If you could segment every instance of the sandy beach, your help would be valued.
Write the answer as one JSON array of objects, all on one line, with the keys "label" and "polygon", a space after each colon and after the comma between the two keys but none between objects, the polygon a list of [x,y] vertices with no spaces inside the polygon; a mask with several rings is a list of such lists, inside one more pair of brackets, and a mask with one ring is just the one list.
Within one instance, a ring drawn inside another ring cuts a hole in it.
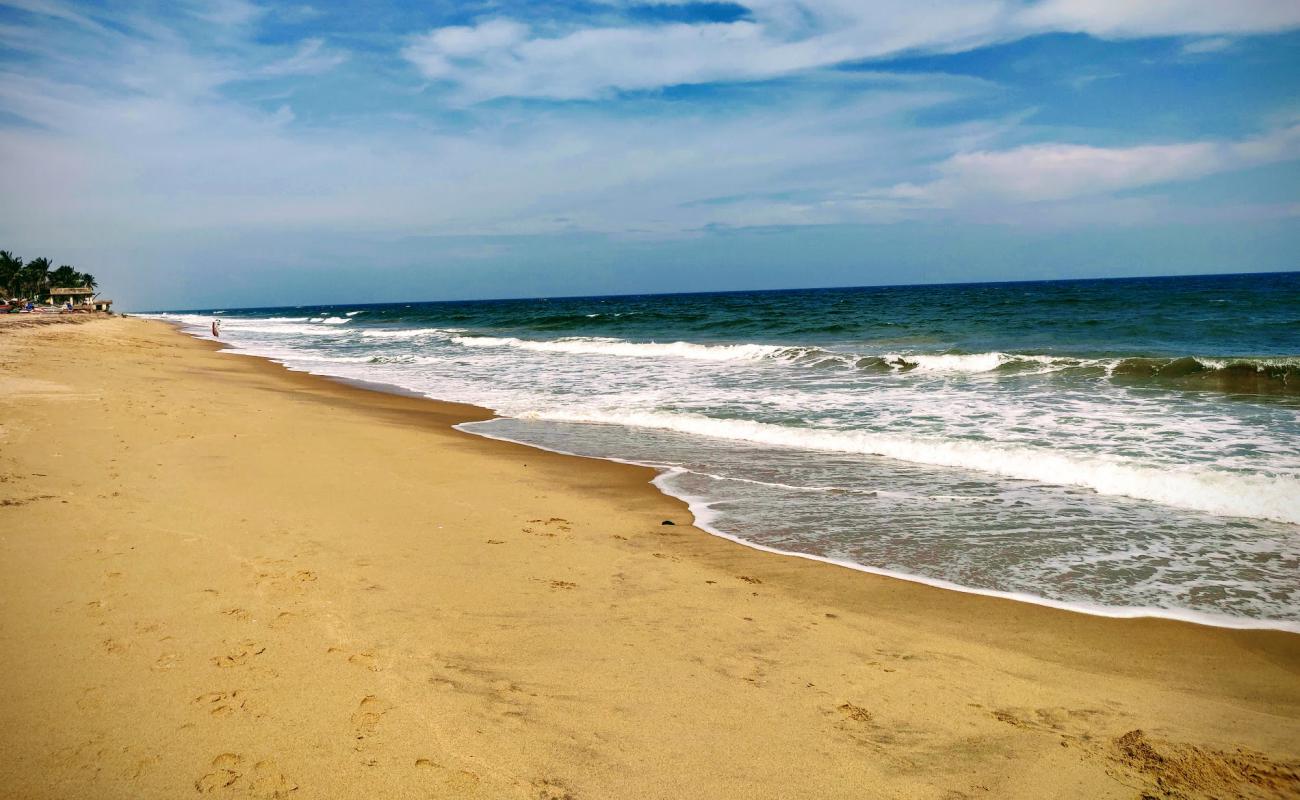
[{"label": "sandy beach", "polygon": [[1300,797],[1300,636],[1284,632],[1227,630],[1164,620],[1113,620],[939,589],[753,550],[694,529],[686,506],[654,489],[650,469],[564,456],[459,433],[450,425],[487,416],[482,409],[371,391],[285,370],[269,362],[222,352],[156,321],[104,317],[70,325],[0,327],[0,677],[1,795],[14,798],[175,798],[192,796],[282,798],[979,798]]}]

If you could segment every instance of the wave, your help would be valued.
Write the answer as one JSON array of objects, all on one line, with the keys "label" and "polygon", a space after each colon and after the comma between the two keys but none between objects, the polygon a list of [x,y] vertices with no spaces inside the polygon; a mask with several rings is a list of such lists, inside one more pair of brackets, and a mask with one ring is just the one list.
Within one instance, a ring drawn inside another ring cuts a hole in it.
[{"label": "wave", "polygon": [[[669,469],[651,482],[666,494],[677,497],[687,503],[695,526],[713,535],[759,551],[825,563],[853,570],[967,594],[999,598],[1096,616],[1121,619],[1150,618],[1169,619],[1221,628],[1278,630],[1300,633],[1300,623],[1285,619],[1244,617],[1235,615],[1147,605],[1112,605],[1094,601],[1057,599],[1027,592],[975,587],[936,577],[864,564],[844,558],[762,544],[724,530],[718,524],[718,515],[709,499],[675,490],[672,481],[683,472]],[[467,425],[458,427],[488,438],[501,438],[474,430]]]},{"label": "wave", "polygon": [[525,340],[514,337],[458,336],[451,339],[454,343],[469,347],[510,347],[537,352],[604,355],[631,357],[661,357],[665,356],[712,361],[755,360],[765,358],[788,348],[778,346],[749,344],[725,345],[702,345],[682,341],[670,343],[639,343],[616,339],[598,338],[571,338],[548,341]]},{"label": "wave", "polygon": [[867,370],[973,373],[990,371],[1012,366],[1028,366],[1060,368],[1077,366],[1084,362],[1078,359],[996,352],[972,354],[894,354],[872,355],[827,350],[819,347],[754,344],[750,343],[709,345],[680,341],[668,343],[638,342],[602,337],[575,337],[552,340],[529,340],[516,337],[465,336],[452,338],[453,343],[470,347],[510,347],[537,352],[604,355],[627,357],[673,357],[713,361],[752,361],[770,359],[787,361],[809,366],[837,366]]},{"label": "wave", "polygon": [[1254,358],[1224,358],[1185,357],[1181,358],[1127,358],[1114,362],[1109,371],[1111,379],[1118,383],[1137,383],[1146,382],[1168,385],[1176,388],[1213,390],[1231,393],[1300,393],[1300,357]]},{"label": "wave", "polygon": [[882,456],[909,462],[972,470],[1042,483],[1083,487],[1101,494],[1125,496],[1222,516],[1257,518],[1300,525],[1300,479],[1282,476],[1250,475],[1221,471],[1165,468],[1112,459],[1071,454],[1039,448],[965,440],[941,440],[870,432],[801,428],[751,421],[659,412],[551,411],[520,415],[527,418],[557,421],[613,424],[672,431],[694,435],[800,449]]},{"label": "wave", "polygon": [[371,338],[405,340],[429,336],[445,335],[451,333],[462,332],[464,329],[420,328],[413,329],[375,330],[361,330],[361,336],[365,338]]},{"label": "wave", "polygon": [[[637,358],[679,358],[712,362],[777,360],[804,367],[842,369],[884,374],[953,375],[994,373],[1039,374],[1084,368],[1119,385],[1149,384],[1168,388],[1254,394],[1300,394],[1300,357],[1164,357],[1088,358],[994,351],[979,353],[916,353],[904,352],[869,354],[831,350],[820,347],[748,343],[702,344],[685,341],[639,342],[607,337],[571,337],[549,340],[463,335],[450,337],[455,345],[478,348],[514,348],[533,352]],[[352,316],[225,318],[228,332],[320,335],[354,320]],[[357,329],[364,338],[408,339],[466,333],[465,328]],[[203,328],[210,323],[210,315],[158,314],[153,316]]]},{"label": "wave", "polygon": [[469,347],[510,347],[536,352],[644,358],[670,357],[712,361],[744,361],[777,360],[810,367],[836,367],[867,372],[932,374],[1043,373],[1082,369],[1092,370],[1121,384],[1149,381],[1174,388],[1199,389],[1247,393],[1300,393],[1300,358],[1217,358],[1192,356],[1177,358],[1092,358],[992,351],[981,353],[899,353],[867,354],[830,350],[818,347],[746,343],[710,345],[681,341],[667,343],[634,341],[601,337],[572,337],[553,340],[532,340],[515,337],[463,336],[451,339],[456,344]]}]

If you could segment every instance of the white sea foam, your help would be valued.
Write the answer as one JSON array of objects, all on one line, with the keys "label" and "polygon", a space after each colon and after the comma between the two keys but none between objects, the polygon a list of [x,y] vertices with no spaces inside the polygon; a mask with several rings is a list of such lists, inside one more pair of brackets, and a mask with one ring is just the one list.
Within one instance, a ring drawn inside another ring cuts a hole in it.
[{"label": "white sea foam", "polygon": [[1009,360],[1006,354],[995,352],[969,355],[885,355],[886,360],[895,365],[920,371],[951,372],[986,372],[997,368]]},{"label": "white sea foam", "polygon": [[[847,559],[768,546],[725,531],[716,525],[718,516],[708,499],[675,490],[672,485],[674,479],[684,472],[679,469],[668,469],[652,480],[661,491],[685,501],[693,517],[695,526],[712,534],[756,550],[820,562],[863,572],[963,593],[994,597],[1102,617],[1129,619],[1148,617],[1170,619],[1211,626],[1238,629],[1269,629],[1300,633],[1300,623],[1288,620],[1258,619],[1182,609],[1150,606],[1117,606],[1077,600],[1063,601],[1025,592],[971,587],[951,581],[902,571],[869,566]],[[479,432],[475,432],[490,438],[500,438]],[[457,426],[469,430],[469,425]]]},{"label": "white sea foam", "polygon": [[424,328],[416,329],[376,330],[366,330],[361,332],[362,337],[369,338],[403,340],[429,336],[443,335],[453,332],[458,332],[454,329]]},{"label": "white sea foam", "polygon": [[703,345],[681,341],[669,343],[640,343],[608,338],[569,338],[550,341],[525,340],[514,337],[456,337],[451,340],[457,344],[469,347],[510,347],[536,352],[605,355],[627,357],[671,357],[711,361],[756,360],[768,357],[787,348],[776,346],[752,344],[728,345]]},{"label": "white sea foam", "polygon": [[894,366],[921,372],[954,372],[977,373],[995,370],[1007,364],[1032,363],[1055,368],[1079,365],[1078,360],[1035,355],[1010,354],[997,352],[971,354],[936,354],[932,355],[918,354],[892,354],[882,357]]},{"label": "white sea foam", "polygon": [[[223,336],[236,335],[240,333],[269,334],[280,336],[320,336],[339,335],[339,330],[333,327],[323,327],[318,324],[312,325],[308,317],[291,317],[245,318],[222,316],[221,321]],[[178,323],[187,328],[193,333],[202,334],[208,330],[215,317],[206,315],[190,314],[160,313],[141,316]]]},{"label": "white sea foam", "polygon": [[861,431],[800,428],[736,419],[720,419],[699,415],[652,412],[613,413],[595,410],[549,410],[528,415],[532,418],[571,422],[590,422],[667,430],[688,434],[810,450],[877,455],[917,463],[966,469],[1051,484],[1080,486],[1104,494],[1131,497],[1223,516],[1247,517],[1300,524],[1300,478],[1260,474],[1250,475],[1201,468],[1161,469],[1111,458],[1081,456],[1043,448],[967,440],[938,440]]},{"label": "white sea foam", "polygon": [[1036,364],[1046,370],[1078,366],[1087,363],[1077,359],[995,352],[971,354],[911,354],[907,353],[869,354],[831,351],[813,347],[754,344],[708,345],[684,341],[668,342],[636,342],[613,338],[595,337],[575,337],[552,340],[532,340],[515,337],[465,336],[453,338],[453,343],[469,347],[490,348],[515,348],[535,352],[581,355],[599,355],[640,358],[679,358],[709,361],[753,361],[773,359],[809,366],[831,364],[850,368],[864,359],[879,359],[874,362],[901,371],[944,373],[976,373],[992,371],[1009,364]]}]

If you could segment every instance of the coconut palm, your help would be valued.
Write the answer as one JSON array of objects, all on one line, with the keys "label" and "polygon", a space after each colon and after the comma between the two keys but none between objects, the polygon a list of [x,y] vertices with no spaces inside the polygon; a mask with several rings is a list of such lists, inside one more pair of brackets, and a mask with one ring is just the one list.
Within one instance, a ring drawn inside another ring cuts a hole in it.
[{"label": "coconut palm", "polygon": [[34,300],[42,298],[46,292],[48,276],[52,262],[48,258],[40,257],[28,262],[22,271],[21,276],[22,285],[28,297]]},{"label": "coconut palm", "polygon": [[18,276],[23,267],[23,260],[6,250],[0,250],[0,293],[7,297],[17,292]]},{"label": "coconut palm", "polygon": [[51,288],[73,288],[82,286],[82,275],[75,269],[71,266],[66,264],[60,266],[49,274],[49,284]]},{"label": "coconut palm", "polygon": [[80,285],[92,289],[97,288],[97,282],[94,276],[89,273],[80,273]]}]

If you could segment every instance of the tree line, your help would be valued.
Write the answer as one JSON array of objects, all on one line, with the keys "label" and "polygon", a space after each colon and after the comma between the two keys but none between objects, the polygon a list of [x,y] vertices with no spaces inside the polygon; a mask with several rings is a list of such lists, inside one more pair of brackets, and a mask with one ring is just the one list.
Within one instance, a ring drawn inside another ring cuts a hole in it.
[{"label": "tree line", "polygon": [[40,257],[24,263],[23,259],[6,250],[0,250],[0,292],[6,297],[17,297],[38,301],[50,296],[50,289],[87,287],[94,289],[97,285],[94,275],[80,272],[68,264],[55,268],[50,258]]}]

